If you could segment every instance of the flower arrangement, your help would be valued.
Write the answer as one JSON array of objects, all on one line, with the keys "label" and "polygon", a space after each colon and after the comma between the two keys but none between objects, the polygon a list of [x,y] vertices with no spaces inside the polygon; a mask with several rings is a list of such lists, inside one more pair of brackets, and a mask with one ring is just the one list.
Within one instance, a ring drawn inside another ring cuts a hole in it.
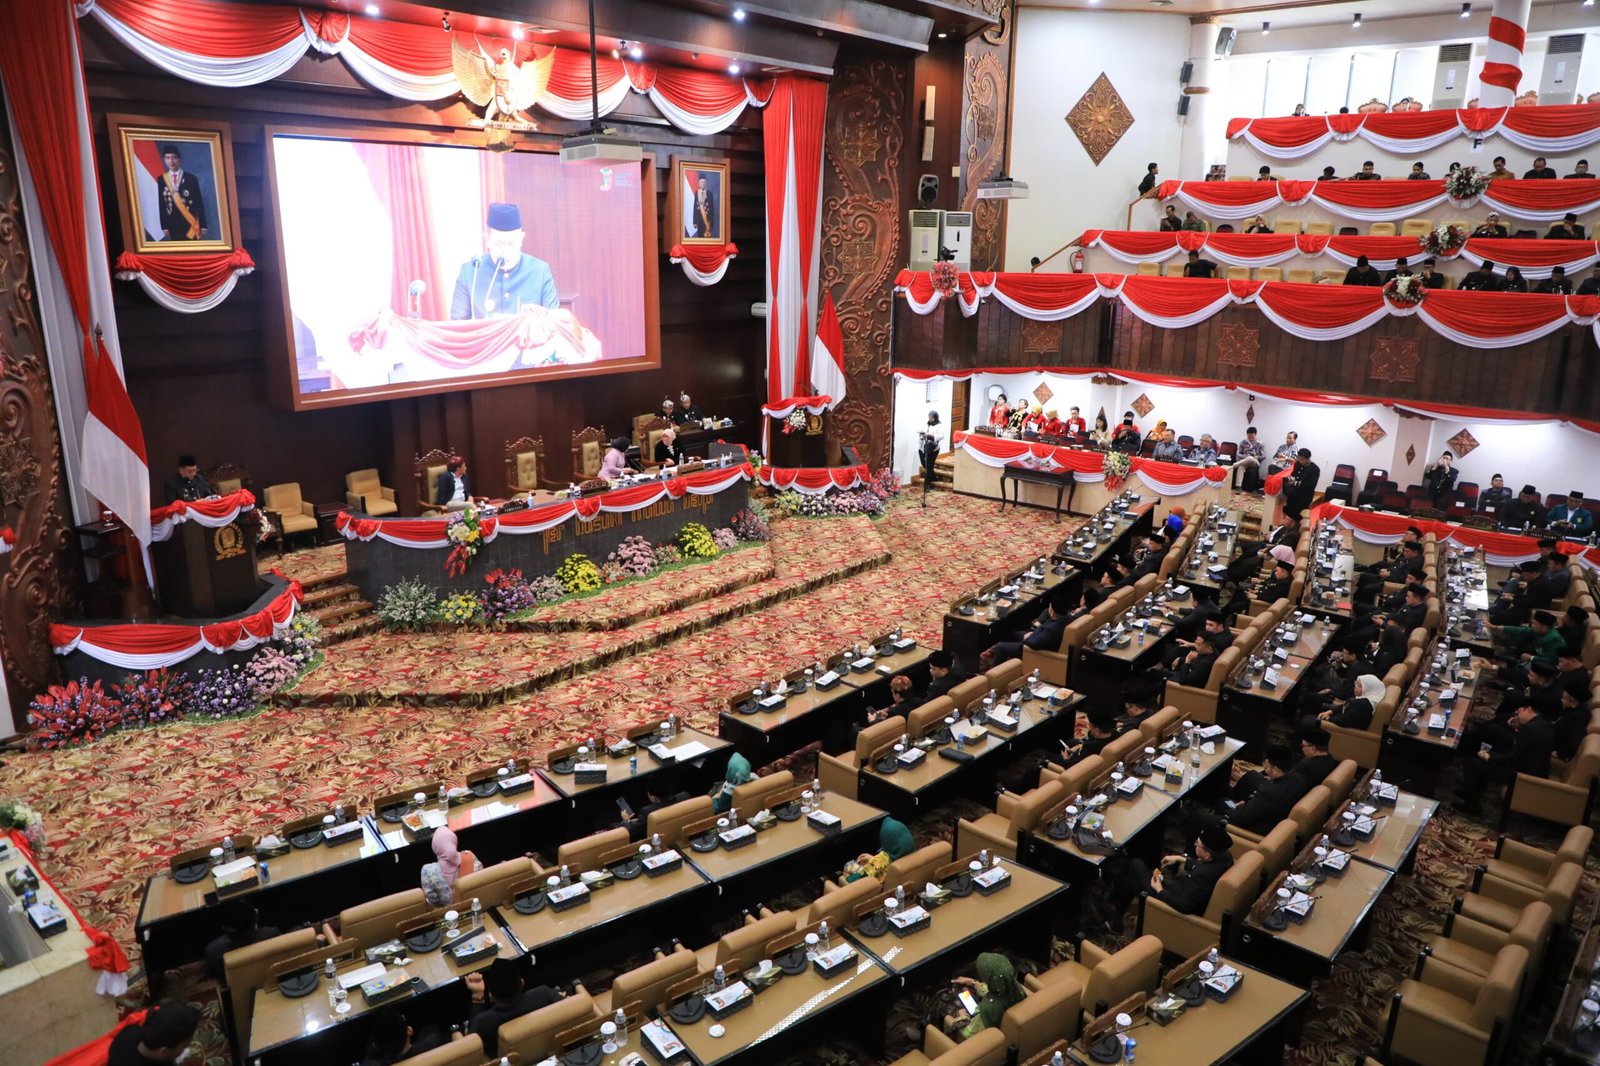
[{"label": "flower arrangement", "polygon": [[286,656],[302,671],[307,669],[317,661],[323,641],[323,630],[321,622],[308,614],[298,612],[292,621],[288,631],[277,641]]},{"label": "flower arrangement", "polygon": [[872,478],[867,488],[881,498],[886,500],[899,495],[903,488],[897,474],[889,467],[885,466],[881,468]]},{"label": "flower arrangement", "polygon": [[1397,276],[1385,284],[1382,290],[1386,299],[1391,303],[1402,306],[1417,306],[1423,301],[1426,291],[1420,276],[1407,274]]},{"label": "flower arrangement", "polygon": [[1118,451],[1113,451],[1105,454],[1103,464],[1105,485],[1110,490],[1114,491],[1119,488],[1128,475],[1131,469],[1131,457],[1126,453]]},{"label": "flower arrangement", "polygon": [[463,511],[451,514],[447,519],[446,539],[452,545],[445,564],[446,572],[452,576],[460,576],[465,573],[469,563],[481,546],[483,536],[477,509],[469,503]]},{"label": "flower arrangement", "polygon": [[545,604],[554,602],[562,598],[566,593],[565,588],[561,580],[553,575],[539,575],[529,580],[528,585],[531,594],[537,604]]},{"label": "flower arrangement", "polygon": [[685,558],[683,553],[677,544],[658,544],[655,549],[659,566],[663,568],[683,562]]},{"label": "flower arrangement", "polygon": [[239,664],[223,668],[198,670],[193,683],[191,712],[201,717],[216,720],[240,717],[255,710],[262,694],[254,680]]},{"label": "flower arrangement", "polygon": [[764,506],[752,499],[750,506],[737,512],[732,519],[732,529],[741,541],[767,541],[770,537],[770,527]]},{"label": "flower arrangement", "polygon": [[713,542],[720,552],[732,551],[737,548],[740,540],[732,528],[724,527],[714,531],[712,535]]},{"label": "flower arrangement", "polygon": [[31,746],[46,750],[88,743],[123,725],[123,706],[115,695],[105,691],[100,681],[89,682],[87,678],[80,678],[61,686],[51,685],[47,692],[36,697],[30,705],[29,720],[36,728],[28,737]]},{"label": "flower arrangement", "polygon": [[463,625],[479,621],[482,616],[482,604],[476,595],[466,592],[457,592],[444,599],[438,606],[438,618],[447,624]]},{"label": "flower arrangement", "polygon": [[1447,196],[1453,201],[1459,202],[1476,199],[1485,191],[1489,183],[1488,175],[1475,166],[1468,166],[1448,172],[1444,183]]},{"label": "flower arrangement", "polygon": [[123,726],[158,725],[181,718],[193,702],[193,685],[185,675],[164,668],[139,674],[129,674],[123,682],[115,688],[115,696],[123,703]]},{"label": "flower arrangement", "polygon": [[959,273],[954,261],[942,259],[935,263],[931,271],[932,284],[935,291],[941,298],[948,298],[957,292],[959,285]]},{"label": "flower arrangement", "polygon": [[1419,240],[1424,251],[1433,256],[1453,256],[1467,241],[1467,232],[1462,226],[1442,224],[1431,230]]},{"label": "flower arrangement", "polygon": [[431,587],[416,579],[404,579],[388,587],[380,596],[376,611],[386,627],[392,630],[420,630],[434,617],[437,610],[437,596]]},{"label": "flower arrangement", "polygon": [[592,592],[602,587],[603,579],[600,569],[588,556],[582,553],[576,553],[566,558],[558,568],[555,575],[561,582],[566,594],[573,595]]},{"label": "flower arrangement", "polygon": [[645,537],[635,535],[626,538],[610,554],[607,560],[608,566],[615,566],[622,578],[647,576],[655,571],[659,566],[656,550]]},{"label": "flower arrangement", "polygon": [[533,590],[519,568],[501,569],[497,568],[485,576],[486,586],[479,595],[483,615],[490,623],[499,623],[508,617],[532,608],[537,602]]},{"label": "flower arrangement", "polygon": [[796,407],[783,421],[782,432],[787,435],[805,429],[807,424],[807,414],[801,407]]},{"label": "flower arrangement", "polygon": [[42,816],[23,800],[12,798],[0,800],[0,831],[15,830],[21,832],[30,849],[37,850],[44,845],[44,826]]},{"label": "flower arrangement", "polygon": [[268,647],[250,659],[244,666],[244,674],[254,687],[258,698],[264,698],[294,682],[299,672],[297,664],[279,648]]},{"label": "flower arrangement", "polygon": [[708,559],[717,557],[720,552],[709,529],[701,523],[692,522],[685,525],[678,533],[676,540],[684,559]]}]

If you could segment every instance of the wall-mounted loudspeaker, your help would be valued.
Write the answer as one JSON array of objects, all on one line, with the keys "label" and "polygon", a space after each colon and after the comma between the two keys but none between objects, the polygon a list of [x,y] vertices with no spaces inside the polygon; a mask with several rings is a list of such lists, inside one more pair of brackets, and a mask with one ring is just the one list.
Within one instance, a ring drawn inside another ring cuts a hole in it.
[{"label": "wall-mounted loudspeaker", "polygon": [[1181,117],[1186,116],[1189,110],[1190,102],[1190,97],[1187,95],[1180,95],[1177,108],[1177,114]]},{"label": "wall-mounted loudspeaker", "polygon": [[939,193],[939,176],[932,174],[922,174],[919,179],[917,194],[918,202],[925,206],[930,206],[937,200]]},{"label": "wall-mounted loudspeaker", "polygon": [[1193,71],[1193,63],[1189,61],[1185,61],[1180,68],[1179,79],[1181,85],[1188,85],[1192,77]]},{"label": "wall-mounted loudspeaker", "polygon": [[1219,58],[1225,58],[1231,55],[1236,40],[1236,30],[1231,27],[1221,27],[1218,32],[1215,47],[1215,55]]}]

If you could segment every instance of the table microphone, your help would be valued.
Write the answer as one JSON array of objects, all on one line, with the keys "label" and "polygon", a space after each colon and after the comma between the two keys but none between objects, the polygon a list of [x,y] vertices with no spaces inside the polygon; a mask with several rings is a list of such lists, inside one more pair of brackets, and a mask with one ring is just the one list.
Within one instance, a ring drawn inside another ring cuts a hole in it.
[{"label": "table microphone", "polygon": [[426,284],[422,279],[414,279],[408,287],[408,295],[411,317],[420,318],[420,300],[428,288]]}]

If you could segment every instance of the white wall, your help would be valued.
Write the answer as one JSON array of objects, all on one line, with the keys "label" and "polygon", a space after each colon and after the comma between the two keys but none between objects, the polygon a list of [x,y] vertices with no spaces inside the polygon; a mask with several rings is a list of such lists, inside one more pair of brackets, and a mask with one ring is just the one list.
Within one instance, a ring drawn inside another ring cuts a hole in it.
[{"label": "white wall", "polygon": [[1526,483],[1536,485],[1542,496],[1577,489],[1590,498],[1600,498],[1600,437],[1570,426],[1554,423],[1526,425],[1499,425],[1441,420],[1425,423],[1431,430],[1430,460],[1448,447],[1450,438],[1466,427],[1480,446],[1456,461],[1461,481],[1474,481],[1486,488],[1494,473],[1502,473],[1513,493]]},{"label": "white wall", "polygon": [[[1139,13],[1092,12],[1022,7],[1017,11],[1010,174],[1030,184],[1030,199],[1012,201],[1007,210],[1007,270],[1026,270],[1031,256],[1045,257],[1088,228],[1125,228],[1127,209],[1148,162],[1159,162],[1164,177],[1177,177],[1181,127],[1176,112],[1180,91],[1177,74],[1188,52],[1189,22],[1184,16]],[[1068,111],[1103,71],[1132,113],[1134,124],[1097,168],[1064,120]]]}]

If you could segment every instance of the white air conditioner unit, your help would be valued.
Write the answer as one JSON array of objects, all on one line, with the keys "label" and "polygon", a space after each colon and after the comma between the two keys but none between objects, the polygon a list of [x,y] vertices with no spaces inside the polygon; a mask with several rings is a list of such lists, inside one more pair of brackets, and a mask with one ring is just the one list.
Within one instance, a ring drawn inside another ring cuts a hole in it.
[{"label": "white air conditioner unit", "polygon": [[1572,104],[1578,102],[1576,91],[1580,66],[1583,61],[1587,34],[1575,33],[1549,37],[1538,90],[1540,104]]},{"label": "white air conditioner unit", "polygon": [[913,209],[909,211],[910,243],[909,269],[913,271],[930,271],[938,258],[944,211],[929,209]]},{"label": "white air conditioner unit", "polygon": [[1469,71],[1471,66],[1473,46],[1469,44],[1447,44],[1439,48],[1430,106],[1431,110],[1461,109],[1469,97]]},{"label": "white air conditioner unit", "polygon": [[960,270],[971,270],[971,253],[970,248],[973,224],[973,213],[962,211],[945,211],[940,242],[943,247],[953,253],[953,261]]}]

